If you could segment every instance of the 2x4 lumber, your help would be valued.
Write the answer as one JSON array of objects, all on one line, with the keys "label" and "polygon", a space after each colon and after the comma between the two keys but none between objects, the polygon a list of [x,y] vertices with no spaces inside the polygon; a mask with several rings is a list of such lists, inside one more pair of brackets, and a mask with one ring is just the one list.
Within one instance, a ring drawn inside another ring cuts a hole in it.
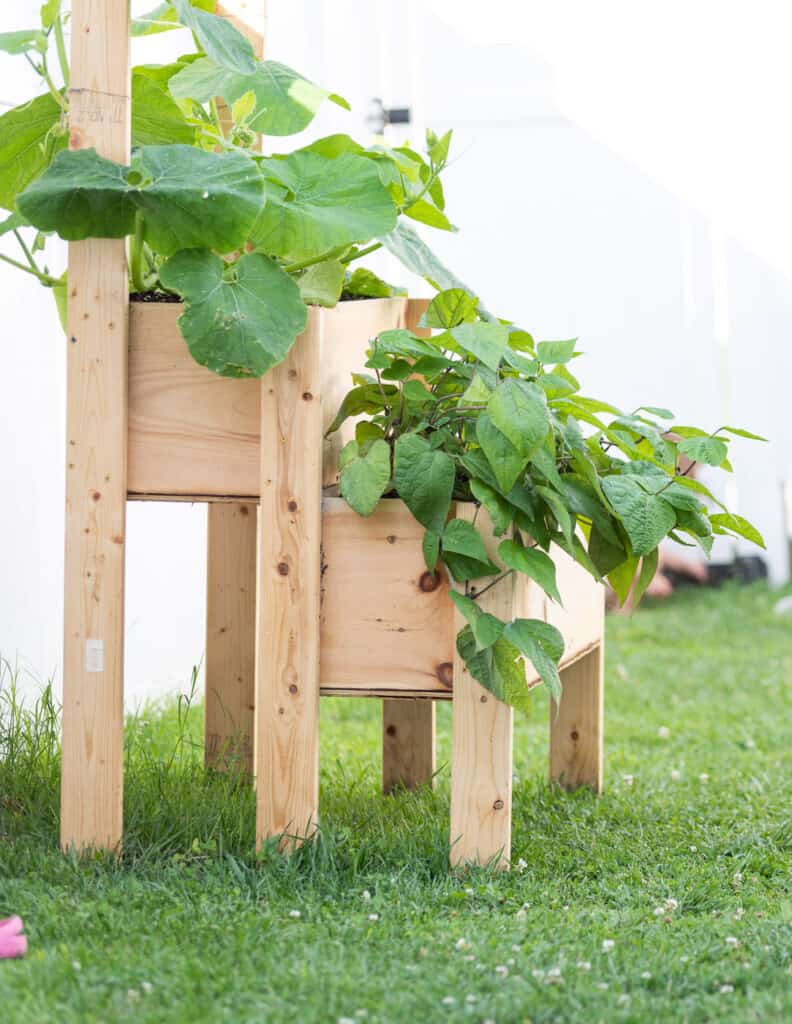
[{"label": "2x4 lumber", "polygon": [[257,505],[242,503],[212,503],[208,508],[205,688],[205,761],[208,767],[220,770],[231,769],[250,774],[253,770],[253,749],[255,682]]},{"label": "2x4 lumber", "polygon": [[435,770],[435,706],[432,700],[398,699],[384,699],[382,719],[382,778],[383,792],[389,794],[398,789],[415,789],[426,784],[432,786]]},{"label": "2x4 lumber", "polygon": [[[475,864],[508,867],[511,852],[513,708],[497,699],[470,675],[464,661],[455,649],[453,678],[451,775],[450,856],[452,865]],[[512,574],[483,594],[478,602],[480,609],[507,621],[513,617],[515,596],[515,578]],[[498,565],[497,551],[498,539],[494,537],[490,520],[484,509],[466,503],[457,505],[457,518],[475,522],[491,559]],[[455,632],[464,627],[465,622],[458,610],[455,614]],[[484,588],[490,580],[470,581],[473,587]]]},{"label": "2x4 lumber", "polygon": [[261,379],[261,485],[259,541],[255,735],[258,843],[277,835],[284,850],[313,832],[318,819],[319,672],[321,553],[322,416],[320,382],[321,314],[311,309],[306,330],[297,340],[287,358]]},{"label": "2x4 lumber", "polygon": [[[256,623],[255,616],[256,582],[257,506],[252,503],[227,504],[211,503],[207,515],[207,583],[205,685],[205,764],[217,770],[233,769],[252,774],[254,724]],[[257,59],[263,59],[264,42],[262,25],[255,27],[251,22],[257,14],[262,22],[266,12],[266,0],[250,0],[233,5],[217,5],[215,14],[227,17],[250,42]],[[217,108],[224,134],[229,135],[233,124],[230,107],[218,96]],[[260,151],[262,138],[258,136],[256,149]]]},{"label": "2x4 lumber", "polygon": [[[122,839],[124,586],[127,425],[127,267],[124,241],[91,239],[69,245],[67,373],[67,465],[66,480],[61,845],[83,851],[93,848],[118,849]],[[130,80],[128,0],[73,0],[71,22],[70,148],[94,148],[104,157],[127,163],[130,144]]]},{"label": "2x4 lumber", "polygon": [[586,785],[597,793],[601,793],[603,778],[604,685],[604,643],[603,642],[561,672],[563,692],[559,707],[550,701],[550,779],[569,790]]}]

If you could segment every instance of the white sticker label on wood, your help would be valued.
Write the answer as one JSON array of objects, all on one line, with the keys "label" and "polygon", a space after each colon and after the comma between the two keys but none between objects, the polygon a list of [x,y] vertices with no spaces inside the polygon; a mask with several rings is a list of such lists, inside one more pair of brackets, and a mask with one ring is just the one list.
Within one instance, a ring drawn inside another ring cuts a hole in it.
[{"label": "white sticker label on wood", "polygon": [[98,673],[103,671],[104,655],[104,645],[102,640],[88,638],[85,642],[85,671],[88,673]]}]

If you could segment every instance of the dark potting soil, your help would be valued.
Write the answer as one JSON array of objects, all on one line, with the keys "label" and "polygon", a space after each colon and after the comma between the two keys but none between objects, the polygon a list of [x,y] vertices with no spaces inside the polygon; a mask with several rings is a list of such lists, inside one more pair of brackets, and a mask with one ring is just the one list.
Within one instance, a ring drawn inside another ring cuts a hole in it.
[{"label": "dark potting soil", "polygon": [[174,294],[159,291],[142,293],[136,292],[131,292],[129,298],[131,302],[146,302],[175,303],[181,302],[180,297]]}]

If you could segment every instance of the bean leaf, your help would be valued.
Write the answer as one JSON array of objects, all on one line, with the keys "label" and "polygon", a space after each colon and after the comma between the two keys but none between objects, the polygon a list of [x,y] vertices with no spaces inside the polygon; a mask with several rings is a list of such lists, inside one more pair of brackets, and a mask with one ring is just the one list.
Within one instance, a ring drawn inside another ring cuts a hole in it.
[{"label": "bean leaf", "polygon": [[223,67],[252,74],[256,67],[256,59],[251,43],[236,29],[228,18],[216,16],[201,8],[192,5],[191,0],[170,0],[171,6],[175,9],[180,23],[192,31],[206,55]]},{"label": "bean leaf", "polygon": [[457,608],[469,624],[473,635],[477,652],[492,646],[503,633],[505,624],[495,616],[482,610],[475,601],[451,589],[449,595]]},{"label": "bean leaf", "polygon": [[481,412],[476,422],[476,437],[494,474],[500,489],[507,495],[526,468],[527,460],[510,441],[495,425],[487,412]]},{"label": "bean leaf", "polygon": [[473,524],[465,520],[453,519],[447,524],[442,536],[442,544],[443,558],[454,579],[459,582],[495,574],[499,571],[498,566],[491,562],[481,537]]},{"label": "bean leaf", "polygon": [[564,653],[564,642],[562,634],[553,625],[534,619],[517,619],[508,624],[504,632],[504,639],[513,645],[530,660],[540,677],[547,686],[555,702],[560,701],[562,687],[557,665]]},{"label": "bean leaf", "polygon": [[498,699],[511,706],[526,709],[528,704],[528,692],[524,666],[519,649],[503,635],[490,647],[477,651],[475,638],[469,624],[457,636],[457,650],[465,662],[468,672],[475,679]]},{"label": "bean leaf", "polygon": [[512,539],[502,541],[498,549],[498,555],[506,566],[534,580],[548,596],[560,604],[562,603],[556,580],[556,570],[554,562],[547,554],[535,548],[528,548]]},{"label": "bean leaf", "polygon": [[538,360],[546,365],[555,364],[562,364],[567,362],[573,357],[577,339],[572,339],[561,341],[549,341],[539,342],[536,348]]},{"label": "bean leaf", "polygon": [[275,262],[260,254],[244,254],[231,268],[224,270],[223,261],[208,250],[191,249],[178,252],[161,267],[160,276],[164,286],[179,293],[185,301],[185,311],[179,319],[181,331],[195,360],[217,374],[230,377],[259,377],[285,357],[296,338],[305,328],[307,312],[296,283]]},{"label": "bean leaf", "polygon": [[455,476],[455,465],[450,456],[443,451],[432,449],[428,441],[413,432],[401,436],[396,442],[394,460],[394,485],[399,495],[414,516],[425,528],[438,534],[442,533],[449,511]]},{"label": "bean leaf", "polygon": [[451,288],[441,292],[432,299],[420,322],[423,327],[448,329],[455,327],[464,322],[475,319],[477,312],[478,300],[463,288]]},{"label": "bean leaf", "polygon": [[635,555],[649,555],[673,527],[676,521],[676,510],[660,496],[648,493],[633,479],[628,476],[609,476],[603,480],[602,487],[616,515],[622,522],[629,538]]},{"label": "bean leaf", "polygon": [[508,379],[498,385],[488,401],[487,412],[494,425],[511,443],[520,456],[527,461],[531,458],[544,441],[549,429],[550,423],[546,397],[543,391],[538,385],[527,382]]},{"label": "bean leaf", "polygon": [[342,450],[339,457],[340,475],[340,494],[354,510],[364,517],[371,516],[389,483],[391,474],[390,459],[390,446],[383,440],[375,440],[363,456],[357,441],[350,441]]},{"label": "bean leaf", "polygon": [[726,442],[711,436],[685,438],[678,445],[679,453],[696,462],[700,462],[714,466],[721,466],[727,457],[728,451]]}]

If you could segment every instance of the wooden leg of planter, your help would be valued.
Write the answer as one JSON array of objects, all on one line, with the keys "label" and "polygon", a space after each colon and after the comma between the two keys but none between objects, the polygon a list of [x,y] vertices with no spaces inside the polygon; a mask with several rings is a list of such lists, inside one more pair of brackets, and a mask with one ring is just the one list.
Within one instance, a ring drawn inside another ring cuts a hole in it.
[{"label": "wooden leg of planter", "polygon": [[[128,294],[124,240],[89,240],[70,244],[67,363],[67,435],[61,817],[61,843],[64,848],[119,850],[122,835],[124,582],[127,422],[127,316]],[[95,147],[101,155],[125,163],[129,153],[129,99],[128,0],[108,0],[105,4],[76,0],[72,6],[72,70],[70,147]]]},{"label": "wooden leg of planter", "polygon": [[222,770],[231,768],[248,773],[253,772],[253,737],[255,686],[257,505],[217,502],[209,504],[208,514],[206,634],[205,759],[207,766]]},{"label": "wooden leg of planter", "polygon": [[399,699],[383,699],[382,729],[383,733],[382,764],[383,792],[388,794],[397,788],[415,789],[424,784],[432,785],[435,768],[435,706],[432,700]]},{"label": "wooden leg of planter", "polygon": [[562,672],[563,695],[558,710],[551,699],[550,706],[550,779],[571,790],[585,784],[599,794],[602,787],[603,763],[603,660],[604,644],[601,644]]},{"label": "wooden leg of planter", "polygon": [[257,788],[257,842],[280,835],[283,850],[316,829],[318,806],[319,623],[321,571],[321,464],[322,448],[319,361],[321,316],[311,312],[307,329],[284,360],[261,380],[261,499],[259,537],[257,658],[256,666],[255,757]]},{"label": "wooden leg of planter", "polygon": [[[471,863],[485,864],[494,861],[498,867],[507,867],[511,852],[512,759],[513,710],[482,687],[467,671],[464,662],[455,650],[452,713],[451,798],[450,858],[452,865]],[[514,603],[513,577],[509,577],[501,582],[479,600],[480,608],[505,620],[512,618]],[[492,537],[489,519],[483,509],[479,513],[477,523],[492,559],[496,560],[497,540]],[[457,516],[473,520],[474,507],[458,506]],[[461,629],[465,624],[460,614],[455,612],[455,631]]]}]

